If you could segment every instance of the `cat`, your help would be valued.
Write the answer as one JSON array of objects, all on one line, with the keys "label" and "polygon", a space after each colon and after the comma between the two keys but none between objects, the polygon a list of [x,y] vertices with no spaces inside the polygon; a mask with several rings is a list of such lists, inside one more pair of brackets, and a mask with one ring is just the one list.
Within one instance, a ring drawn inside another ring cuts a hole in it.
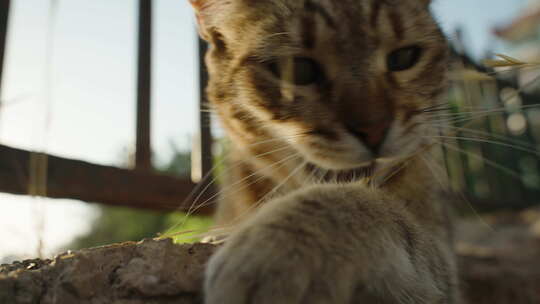
[{"label": "cat", "polygon": [[449,213],[440,193],[445,183],[445,175],[431,169],[430,164],[440,158],[440,147],[434,139],[441,130],[428,123],[443,101],[447,85],[448,45],[430,11],[429,0],[192,0],[198,22],[200,36],[209,43],[206,61],[210,79],[206,92],[212,108],[218,115],[230,142],[227,172],[216,216],[217,225],[235,227],[207,266],[204,286],[205,304],[234,303],[461,303]]}]

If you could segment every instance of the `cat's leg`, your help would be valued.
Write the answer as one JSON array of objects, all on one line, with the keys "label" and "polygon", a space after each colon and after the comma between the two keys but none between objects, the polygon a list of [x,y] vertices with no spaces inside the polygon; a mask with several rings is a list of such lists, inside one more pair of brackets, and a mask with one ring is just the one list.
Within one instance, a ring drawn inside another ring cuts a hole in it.
[{"label": "cat's leg", "polygon": [[[226,167],[227,175],[220,176],[220,188],[219,197],[214,217],[215,224],[210,234],[201,241],[206,242],[217,242],[225,239],[228,235],[231,227],[237,225],[249,218],[266,200],[270,192],[276,188],[276,184],[270,179],[262,174],[250,164],[234,157],[229,157]],[[210,202],[202,202],[202,204],[207,204]]]},{"label": "cat's leg", "polygon": [[268,203],[227,240],[226,244],[212,257],[207,268],[205,283],[205,304],[278,303],[430,303],[455,303],[450,296],[453,282],[454,262],[447,244],[435,238],[438,233],[431,228],[422,227],[405,208],[402,203],[375,190],[349,186],[328,186],[307,189]]},{"label": "cat's leg", "polygon": [[230,159],[225,167],[228,173],[221,178],[219,200],[215,214],[215,223],[219,227],[234,225],[244,221],[266,200],[268,193],[275,189],[276,185],[271,179],[263,175],[262,172],[249,163],[233,157],[229,157]]}]

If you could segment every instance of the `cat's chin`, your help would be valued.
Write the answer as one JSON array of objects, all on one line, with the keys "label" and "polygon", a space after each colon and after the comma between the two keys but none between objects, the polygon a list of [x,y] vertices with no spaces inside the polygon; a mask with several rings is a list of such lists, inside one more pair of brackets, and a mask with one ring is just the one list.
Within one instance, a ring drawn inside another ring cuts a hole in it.
[{"label": "cat's chin", "polygon": [[324,167],[310,162],[306,166],[306,170],[310,173],[314,175],[320,182],[329,183],[352,183],[371,176],[376,162],[368,162],[362,165],[356,167],[343,169],[333,169]]},{"label": "cat's chin", "polygon": [[320,182],[329,183],[349,183],[359,181],[363,179],[372,177],[376,171],[385,170],[384,168],[390,168],[400,164],[408,157],[404,156],[400,157],[394,156],[392,157],[378,157],[365,162],[344,167],[334,168],[336,167],[330,167],[325,164],[319,164],[311,161],[307,163],[306,168],[307,171],[315,176]]}]

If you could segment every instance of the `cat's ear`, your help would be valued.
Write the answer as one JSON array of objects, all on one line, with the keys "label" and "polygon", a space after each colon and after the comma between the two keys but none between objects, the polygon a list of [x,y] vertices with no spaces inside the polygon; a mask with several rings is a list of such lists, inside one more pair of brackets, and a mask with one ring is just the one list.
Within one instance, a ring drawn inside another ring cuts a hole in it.
[{"label": "cat's ear", "polygon": [[212,28],[210,17],[211,19],[211,14],[214,10],[217,2],[219,2],[222,0],[188,0],[194,9],[198,25],[199,34],[204,40],[209,41],[211,37],[210,29]]}]

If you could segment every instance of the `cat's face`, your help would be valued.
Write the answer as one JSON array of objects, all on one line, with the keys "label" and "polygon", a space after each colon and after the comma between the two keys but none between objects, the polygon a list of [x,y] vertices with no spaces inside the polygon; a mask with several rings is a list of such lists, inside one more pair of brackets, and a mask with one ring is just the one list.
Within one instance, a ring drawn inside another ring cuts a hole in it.
[{"label": "cat's face", "polygon": [[429,12],[427,0],[200,0],[193,3],[197,7],[202,36],[212,44],[207,60],[210,75],[209,96],[232,136],[241,139],[255,136],[282,137],[309,162],[327,169],[349,169],[366,165],[375,160],[386,160],[408,156],[423,147],[435,129],[424,123],[426,114],[422,110],[436,104],[439,96],[444,92],[447,48],[444,38]]}]

